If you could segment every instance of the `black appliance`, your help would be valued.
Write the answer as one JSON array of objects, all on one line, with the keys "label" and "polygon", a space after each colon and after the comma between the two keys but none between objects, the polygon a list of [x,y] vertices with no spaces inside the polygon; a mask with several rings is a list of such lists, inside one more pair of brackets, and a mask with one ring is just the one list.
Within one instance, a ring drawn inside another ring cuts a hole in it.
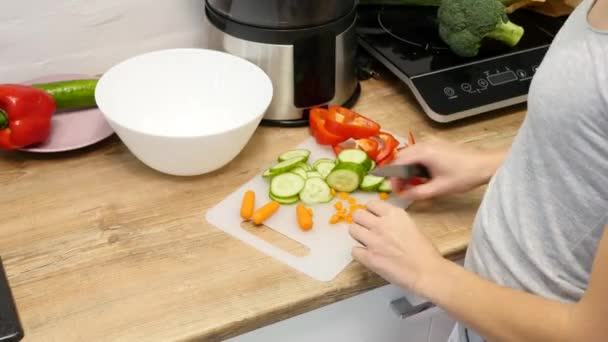
[{"label": "black appliance", "polygon": [[435,7],[360,5],[357,31],[361,47],[407,84],[426,114],[434,121],[445,123],[480,114],[504,107],[525,102],[533,75],[543,59],[555,35],[564,23],[565,19],[545,16],[528,10],[518,10],[509,16],[512,22],[524,27],[525,33],[518,45],[514,48],[508,48],[498,42],[487,41],[478,55],[473,58],[462,58],[453,53],[439,37]]}]

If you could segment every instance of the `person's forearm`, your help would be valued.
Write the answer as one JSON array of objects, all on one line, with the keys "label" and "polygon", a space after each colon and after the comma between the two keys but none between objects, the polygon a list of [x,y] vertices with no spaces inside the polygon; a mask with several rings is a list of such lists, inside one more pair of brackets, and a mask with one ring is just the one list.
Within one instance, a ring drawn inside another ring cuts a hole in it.
[{"label": "person's forearm", "polygon": [[497,285],[482,278],[445,259],[434,272],[429,272],[429,276],[421,281],[418,291],[424,296],[453,316],[456,320],[460,321],[490,341],[532,341],[571,342],[573,337],[571,315],[574,309],[575,304],[565,304]]},{"label": "person's forearm", "polygon": [[509,150],[509,148],[505,148],[489,151],[484,151],[480,153],[479,159],[480,179],[479,178],[480,185],[487,184],[494,175],[498,169],[504,161]]}]

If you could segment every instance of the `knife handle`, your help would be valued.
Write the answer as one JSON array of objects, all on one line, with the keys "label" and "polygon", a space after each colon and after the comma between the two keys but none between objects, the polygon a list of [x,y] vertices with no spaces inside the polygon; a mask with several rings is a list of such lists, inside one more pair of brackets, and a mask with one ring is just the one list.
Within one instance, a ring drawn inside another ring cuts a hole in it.
[{"label": "knife handle", "polygon": [[431,175],[428,169],[422,165],[419,164],[414,166],[415,168],[415,173],[416,177],[418,177],[430,179],[431,177]]}]

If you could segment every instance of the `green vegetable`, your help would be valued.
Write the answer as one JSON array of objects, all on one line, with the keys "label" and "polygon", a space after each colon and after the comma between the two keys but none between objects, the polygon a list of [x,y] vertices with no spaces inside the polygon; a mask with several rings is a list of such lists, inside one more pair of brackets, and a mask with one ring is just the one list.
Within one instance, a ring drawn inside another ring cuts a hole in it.
[{"label": "green vegetable", "polygon": [[341,163],[350,163],[357,164],[362,166],[366,173],[370,170],[372,165],[372,161],[369,157],[367,153],[362,150],[358,149],[345,149],[338,154],[338,165]]},{"label": "green vegetable", "polygon": [[277,197],[286,198],[290,198],[296,196],[301,192],[304,187],[305,183],[305,179],[298,175],[290,172],[286,172],[288,173],[283,173],[276,176],[271,180],[270,187],[270,193]]},{"label": "green vegetable", "polygon": [[273,177],[278,175],[289,171],[299,166],[307,164],[303,162],[307,157],[299,156],[301,157],[297,157],[283,161],[275,165],[267,170],[263,173],[263,177]]},{"label": "green vegetable", "polygon": [[391,193],[392,191],[392,186],[390,181],[388,180],[384,180],[377,190],[380,192]]},{"label": "green vegetable", "polygon": [[462,57],[472,57],[477,56],[486,39],[492,39],[501,42],[510,47],[516,46],[524,34],[524,28],[510,21],[507,15],[505,6],[513,2],[513,0],[361,0],[361,4],[403,5],[410,6],[438,6],[437,16],[439,36],[450,48],[456,54]]},{"label": "green vegetable", "polygon": [[510,21],[507,15],[505,6],[499,0],[443,0],[437,14],[439,23],[439,35],[451,48],[453,52],[462,57],[473,57],[477,55],[484,39],[489,38],[500,41],[510,47],[517,45],[524,34],[524,29]]},{"label": "green vegetable", "polygon": [[324,178],[326,178],[333,169],[335,168],[336,164],[334,160],[328,159],[320,159],[314,163],[314,167],[317,172]]},{"label": "green vegetable", "polygon": [[360,187],[362,191],[377,191],[378,189],[385,179],[383,177],[379,177],[371,175],[366,175],[363,179],[363,180]]},{"label": "green vegetable", "polygon": [[98,80],[96,79],[85,79],[81,80],[72,80],[38,84],[31,85],[35,88],[41,89],[47,92],[54,98],[56,105],[58,111],[92,108],[97,107],[95,96],[95,91]]},{"label": "green vegetable", "polygon": [[304,188],[299,195],[301,200],[305,203],[310,205],[312,204],[325,203],[330,202],[333,198],[329,185],[323,180],[320,178],[314,177],[306,180]]},{"label": "green vegetable", "polygon": [[337,191],[350,193],[358,189],[366,173],[366,168],[362,165],[349,162],[341,162],[336,166],[326,178],[327,184]]},{"label": "green vegetable", "polygon": [[271,193],[269,193],[269,198],[281,204],[288,205],[297,203],[299,200],[299,196],[294,196],[285,198],[276,196]]},{"label": "green vegetable", "polygon": [[319,172],[315,171],[311,171],[307,173],[307,177],[305,178],[319,178],[324,179],[324,178]]},{"label": "green vegetable", "polygon": [[305,179],[308,178],[307,173],[304,169],[300,167],[297,167],[293,169],[288,172],[294,173],[300,176]]},{"label": "green vegetable", "polygon": [[304,161],[306,161],[310,155],[312,153],[308,150],[302,149],[298,149],[289,151],[283,153],[278,157],[278,161],[283,161],[294,158],[299,157],[305,157]]}]

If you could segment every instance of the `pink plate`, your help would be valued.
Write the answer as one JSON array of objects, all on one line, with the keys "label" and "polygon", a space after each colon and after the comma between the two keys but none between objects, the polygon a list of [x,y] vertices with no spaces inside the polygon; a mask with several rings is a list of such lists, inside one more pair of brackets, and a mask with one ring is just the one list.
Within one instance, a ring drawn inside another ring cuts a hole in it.
[{"label": "pink plate", "polygon": [[[21,149],[22,151],[46,153],[61,152],[73,150],[85,147],[101,141],[109,137],[114,133],[112,128],[108,124],[100,110],[96,108],[83,110],[66,112],[58,112],[52,117],[51,124],[52,124],[51,133],[47,141],[40,144]],[[62,74],[39,78],[23,82],[25,84],[29,84],[42,83],[74,79],[84,79],[91,78],[91,76],[78,74]]]}]

